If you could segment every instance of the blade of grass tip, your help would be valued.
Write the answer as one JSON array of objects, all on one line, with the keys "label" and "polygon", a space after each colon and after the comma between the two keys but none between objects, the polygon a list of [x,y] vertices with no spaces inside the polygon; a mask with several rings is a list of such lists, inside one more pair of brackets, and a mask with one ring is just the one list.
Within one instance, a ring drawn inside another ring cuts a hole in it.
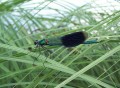
[{"label": "blade of grass tip", "polygon": [[[116,47],[112,50],[108,52],[93,62],[82,69],[74,74],[70,77],[55,87],[56,88],[60,88],[64,86],[68,83],[73,80],[77,77],[81,75],[87,71],[101,62],[111,56],[115,53],[119,51],[120,50],[120,46],[118,46]],[[109,85],[105,85],[104,87],[109,88],[115,88]]]}]

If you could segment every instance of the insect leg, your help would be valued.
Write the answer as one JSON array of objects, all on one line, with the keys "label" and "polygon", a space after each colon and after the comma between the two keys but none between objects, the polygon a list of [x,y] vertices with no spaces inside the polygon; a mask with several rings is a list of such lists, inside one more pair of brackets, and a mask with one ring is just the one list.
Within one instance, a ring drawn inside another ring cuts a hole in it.
[{"label": "insect leg", "polygon": [[49,57],[51,57],[51,54],[46,47],[42,46],[41,46],[43,49],[47,51],[49,55],[48,56],[48,57],[47,56],[43,63],[44,68],[45,67],[45,63],[47,59]]},{"label": "insect leg", "polygon": [[38,59],[41,53],[40,52],[40,46],[38,46],[39,50],[39,55],[38,56],[34,58],[33,62],[33,66],[35,66],[35,63],[34,65],[35,61],[38,61]]}]

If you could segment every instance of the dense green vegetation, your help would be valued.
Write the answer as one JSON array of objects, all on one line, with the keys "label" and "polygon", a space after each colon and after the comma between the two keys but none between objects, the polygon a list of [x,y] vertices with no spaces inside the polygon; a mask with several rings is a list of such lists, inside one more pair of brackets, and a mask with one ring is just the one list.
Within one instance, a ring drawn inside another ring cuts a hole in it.
[{"label": "dense green vegetation", "polygon": [[[94,2],[88,3],[84,5],[78,7],[69,2],[53,0],[46,0],[34,2],[31,0],[8,0],[4,2],[0,1],[0,88],[62,88],[105,88],[120,88],[120,54],[120,34],[119,36],[120,28],[120,9],[116,9],[110,2],[108,2],[111,7],[106,8],[98,5]],[[88,45],[80,45],[76,47],[70,48],[66,48],[62,46],[45,46],[48,50],[41,48],[36,50],[33,42],[40,39],[60,36],[77,31],[84,31],[88,32],[89,36],[88,40],[93,39],[98,39],[104,42]],[[52,7],[53,3],[63,9]],[[43,14],[45,10],[48,14],[47,15]],[[32,50],[29,50],[28,47],[32,47]],[[34,66],[33,64],[34,58],[35,59]],[[96,7],[91,4],[96,4]],[[49,11],[54,12],[49,14],[49,12]],[[111,10],[112,5],[114,9]],[[118,5],[120,4],[118,1]]]}]

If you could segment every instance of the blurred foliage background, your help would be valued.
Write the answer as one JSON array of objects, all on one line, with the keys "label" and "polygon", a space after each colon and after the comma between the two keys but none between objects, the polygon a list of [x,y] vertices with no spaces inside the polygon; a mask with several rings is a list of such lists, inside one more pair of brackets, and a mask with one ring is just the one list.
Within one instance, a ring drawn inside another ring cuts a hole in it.
[{"label": "blurred foliage background", "polygon": [[[62,88],[120,88],[120,65],[119,67],[120,61],[120,44],[120,1],[118,0],[86,0],[88,1],[82,0],[77,0],[79,3],[76,5],[70,1],[64,0],[1,0],[0,3],[0,88]],[[84,31],[88,32],[89,36],[88,40],[95,39],[104,40],[104,42],[96,44],[86,45],[80,45],[76,47],[71,48],[67,48],[63,46],[45,46],[45,49],[41,48],[35,49],[34,42],[35,40],[39,40],[45,38],[50,38],[60,36],[71,33],[77,31]],[[31,46],[32,48],[27,49]]]}]

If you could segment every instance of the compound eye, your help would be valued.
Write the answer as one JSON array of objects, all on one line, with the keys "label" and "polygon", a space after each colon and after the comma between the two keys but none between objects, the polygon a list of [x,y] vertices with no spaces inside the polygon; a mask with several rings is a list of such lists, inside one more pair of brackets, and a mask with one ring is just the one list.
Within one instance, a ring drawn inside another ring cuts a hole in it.
[{"label": "compound eye", "polygon": [[37,39],[34,43],[34,45],[38,45],[38,41]]}]

